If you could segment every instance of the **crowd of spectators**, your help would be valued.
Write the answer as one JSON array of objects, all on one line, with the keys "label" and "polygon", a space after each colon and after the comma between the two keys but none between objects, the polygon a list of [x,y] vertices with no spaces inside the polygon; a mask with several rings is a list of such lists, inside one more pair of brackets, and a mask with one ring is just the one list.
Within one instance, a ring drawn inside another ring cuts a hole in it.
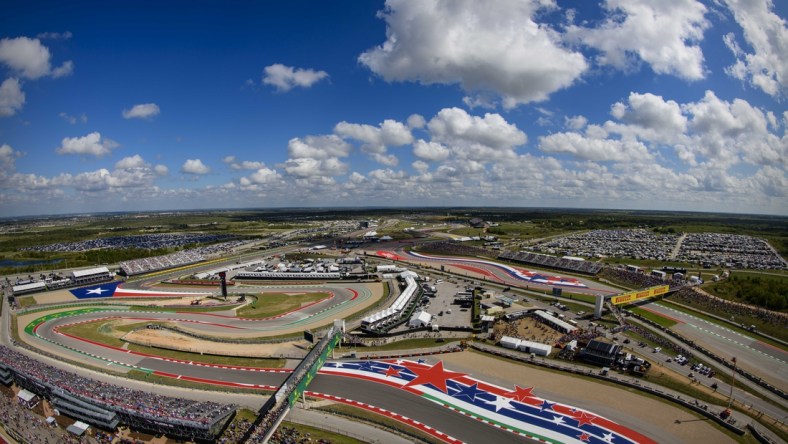
[{"label": "crowd of spectators", "polygon": [[788,327],[788,314],[781,312],[769,310],[764,308],[723,299],[692,288],[683,288],[671,295],[670,299],[677,302],[689,304],[707,312],[716,313],[726,313],[724,315],[742,318],[749,317],[757,319],[767,324],[779,326]]},{"label": "crowd of spectators", "polygon": [[555,238],[539,243],[531,248],[537,251],[565,255],[591,257],[627,257],[635,259],[660,260],[668,260],[680,237],[675,234],[659,234],[643,229],[614,229],[612,230],[597,230],[581,233],[573,234],[559,238]]},{"label": "crowd of spectators", "polygon": [[186,250],[166,255],[144,258],[121,262],[119,264],[121,269],[126,276],[132,276],[175,267],[191,264],[205,260],[203,256],[193,250]]},{"label": "crowd of spectators", "polygon": [[459,242],[454,242],[443,241],[439,242],[429,243],[420,246],[419,251],[440,254],[445,254],[461,256],[467,256],[472,257],[481,256],[492,257],[497,256],[497,253],[483,248]]},{"label": "crowd of spectators", "polygon": [[327,444],[331,444],[332,441],[324,439],[317,439],[315,440],[311,439],[310,433],[303,433],[292,427],[286,427],[282,426],[272,436],[268,443],[275,444],[303,444],[308,443]]},{"label": "crowd of spectators", "polygon": [[250,444],[263,443],[265,442],[265,437],[289,405],[285,398],[285,401],[280,403],[274,408],[265,413],[263,417],[254,428],[245,442]]},{"label": "crowd of spectators", "polygon": [[217,438],[217,443],[222,444],[234,444],[241,443],[244,436],[253,424],[245,417],[242,421],[233,421],[225,430],[221,436]]},{"label": "crowd of spectators", "polygon": [[655,334],[650,331],[645,329],[634,323],[629,323],[622,329],[625,330],[631,331],[646,339],[652,343],[664,349],[669,349],[690,359],[693,357],[693,353],[688,348],[676,343],[669,339],[660,335]]},{"label": "crowd of spectators", "polygon": [[700,264],[706,266],[712,266],[729,268],[770,269],[780,269],[785,268],[785,261],[762,239],[744,235],[709,233],[696,233],[686,235],[678,251],[677,260]]},{"label": "crowd of spectators", "polygon": [[72,444],[87,442],[83,439],[69,434],[63,430],[49,425],[41,416],[35,414],[25,407],[20,405],[16,400],[0,394],[0,421],[6,429],[8,433],[21,441],[31,444],[64,443]]},{"label": "crowd of spectators", "polygon": [[[192,249],[190,251],[203,256],[211,256],[216,255],[221,256],[230,254],[235,250],[249,244],[256,242],[256,240],[233,239],[223,242],[200,246]],[[223,236],[226,238],[230,236]]]},{"label": "crowd of spectators", "polygon": [[76,242],[62,242],[48,245],[27,247],[20,250],[25,251],[54,252],[80,252],[97,249],[119,249],[128,248],[149,249],[172,248],[180,247],[185,245],[218,242],[233,237],[228,235],[223,235],[200,233],[179,233],[161,234],[151,234],[128,236],[120,236],[94,239]]},{"label": "crowd of spectators", "polygon": [[562,258],[560,257],[522,251],[523,252],[505,252],[498,256],[498,258],[547,268],[563,270],[567,271],[594,275],[600,272],[603,267],[601,263],[590,261]]},{"label": "crowd of spectators", "polygon": [[637,289],[663,285],[667,283],[673,288],[681,285],[683,281],[675,281],[671,279],[664,280],[660,278],[639,272],[635,272],[620,268],[606,267],[599,275],[598,277],[622,284],[628,287]]},{"label": "crowd of spectators", "polygon": [[170,421],[177,420],[187,424],[195,424],[206,425],[223,416],[236,407],[209,401],[195,401],[165,396],[122,387],[81,376],[43,363],[0,344],[0,363],[13,370],[16,374],[40,384],[63,389],[74,397],[105,406],[112,411],[122,410],[128,413]]}]

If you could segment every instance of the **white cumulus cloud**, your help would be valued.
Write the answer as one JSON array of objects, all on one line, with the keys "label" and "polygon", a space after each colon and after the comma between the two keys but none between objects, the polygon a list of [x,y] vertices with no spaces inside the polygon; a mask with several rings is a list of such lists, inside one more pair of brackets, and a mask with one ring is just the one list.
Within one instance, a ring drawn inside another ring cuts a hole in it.
[{"label": "white cumulus cloud", "polygon": [[71,74],[73,70],[73,62],[68,61],[53,71],[51,65],[51,54],[49,50],[46,46],[42,45],[39,39],[33,39],[26,37],[18,37],[16,38],[4,38],[0,40],[0,62],[17,72],[21,76],[30,79],[36,79],[44,76],[51,75],[54,77],[60,77]]},{"label": "white cumulus cloud", "polygon": [[59,154],[80,154],[91,155],[99,157],[109,154],[112,150],[120,145],[116,142],[107,138],[103,138],[99,132],[93,132],[85,136],[71,138],[67,137],[62,140],[61,146],[55,150]]},{"label": "white cumulus cloud", "polygon": [[160,114],[160,109],[158,105],[154,103],[147,103],[143,104],[139,104],[135,105],[130,109],[124,109],[122,112],[122,116],[126,119],[131,119],[135,118],[144,119],[150,119]]},{"label": "white cumulus cloud", "polygon": [[7,117],[12,116],[22,108],[25,102],[25,95],[20,86],[18,79],[14,78],[8,78],[0,86],[0,117]]},{"label": "white cumulus cloud", "polygon": [[210,168],[203,163],[200,159],[187,159],[184,163],[181,168],[181,172],[186,174],[199,175],[204,175],[210,173]]},{"label": "white cumulus cloud", "polygon": [[388,147],[396,146],[400,146],[412,143],[414,139],[408,127],[400,122],[390,119],[386,119],[377,127],[371,125],[350,123],[344,121],[337,124],[334,129],[335,133],[343,137],[357,140],[362,142],[361,149],[363,152],[375,154],[385,154]]},{"label": "white cumulus cloud", "polygon": [[569,26],[567,30],[567,38],[599,50],[598,63],[624,69],[630,70],[640,61],[647,63],[655,73],[675,75],[688,80],[698,80],[705,77],[703,53],[698,43],[703,39],[704,32],[710,25],[705,16],[707,8],[697,0],[665,0],[661,1],[641,0],[607,0],[602,4],[607,17],[598,27],[587,27]]},{"label": "white cumulus cloud", "polygon": [[468,93],[493,94],[501,98],[504,107],[511,108],[524,103],[546,100],[550,94],[573,84],[588,69],[584,56],[563,46],[560,35],[547,24],[535,21],[540,12],[554,8],[554,2],[539,0],[482,2],[475,0],[387,0],[385,9],[380,15],[387,23],[387,38],[384,43],[361,54],[358,60],[387,81],[415,81],[424,84],[459,84]]},{"label": "white cumulus cloud", "polygon": [[236,156],[228,155],[223,158],[222,162],[229,165],[231,169],[236,170],[257,170],[265,167],[264,162],[258,161],[250,161],[246,160],[238,162]]},{"label": "white cumulus cloud", "polygon": [[428,127],[434,139],[449,144],[465,144],[469,143],[481,145],[496,150],[510,150],[517,146],[525,144],[527,140],[525,133],[518,129],[516,125],[508,122],[498,113],[487,113],[482,117],[469,115],[466,111],[459,108],[444,108],[428,122]]},{"label": "white cumulus cloud", "polygon": [[248,177],[249,181],[256,184],[267,184],[274,183],[280,181],[282,177],[276,170],[267,168],[260,168]]},{"label": "white cumulus cloud", "polygon": [[133,155],[135,156],[129,156],[122,159],[115,163],[115,169],[131,169],[144,167],[146,164],[143,158],[138,154]]},{"label": "white cumulus cloud", "polygon": [[349,165],[336,158],[319,159],[311,158],[296,158],[294,159],[288,159],[283,166],[286,173],[297,178],[324,177],[332,177],[346,174],[349,169]]},{"label": "white cumulus cloud", "polygon": [[429,142],[419,139],[413,146],[413,154],[419,158],[430,161],[442,161],[447,159],[450,154],[450,150],[438,142]]},{"label": "white cumulus cloud", "polygon": [[724,37],[725,42],[736,58],[736,63],[726,68],[728,74],[743,81],[747,81],[771,96],[778,97],[784,96],[788,82],[788,29],[785,18],[774,12],[774,4],[769,0],[724,0],[732,12],[737,23],[742,27],[745,41],[752,49],[751,53],[741,49],[731,32]]},{"label": "white cumulus cloud", "polygon": [[156,164],[153,169],[156,174],[160,176],[166,176],[169,172],[169,168],[166,166],[162,164]]},{"label": "white cumulus cloud", "polygon": [[309,88],[316,83],[328,77],[328,73],[311,69],[296,68],[277,63],[264,68],[264,73],[262,81],[265,84],[274,86],[278,91],[285,92],[290,90],[295,87]]},{"label": "white cumulus cloud", "polygon": [[342,157],[348,157],[353,147],[337,135],[324,135],[322,136],[307,136],[303,138],[293,138],[288,143],[288,152],[290,158],[309,158],[322,159]]}]

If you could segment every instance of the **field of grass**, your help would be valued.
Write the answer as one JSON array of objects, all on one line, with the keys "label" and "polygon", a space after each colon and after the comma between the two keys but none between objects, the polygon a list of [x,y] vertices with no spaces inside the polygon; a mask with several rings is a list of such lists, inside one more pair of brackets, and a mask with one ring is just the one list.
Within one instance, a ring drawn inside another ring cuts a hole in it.
[{"label": "field of grass", "polygon": [[152,311],[158,312],[165,311],[173,311],[199,313],[231,310],[241,304],[234,304],[232,305],[218,307],[214,306],[180,306],[176,307],[158,306],[131,306],[129,310],[132,311],[141,311],[139,312]]},{"label": "field of grass", "polygon": [[258,295],[256,301],[239,309],[237,315],[244,318],[258,319],[270,317],[282,314],[297,309],[306,304],[309,304],[329,297],[328,293],[312,292],[300,294],[264,293]]},{"label": "field of grass", "polygon": [[703,285],[704,290],[721,298],[760,306],[775,310],[788,310],[788,276],[778,276],[755,272],[733,271],[729,278],[716,282],[711,282]]},{"label": "field of grass", "polygon": [[628,309],[636,314],[641,316],[664,327],[669,328],[675,326],[677,322],[659,315],[650,311],[637,307],[632,307]]}]

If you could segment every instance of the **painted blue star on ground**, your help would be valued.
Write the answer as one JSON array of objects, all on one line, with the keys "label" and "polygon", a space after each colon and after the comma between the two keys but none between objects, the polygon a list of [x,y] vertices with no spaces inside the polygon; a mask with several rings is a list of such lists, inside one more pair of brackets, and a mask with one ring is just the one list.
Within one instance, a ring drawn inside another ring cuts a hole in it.
[{"label": "painted blue star on ground", "polygon": [[367,371],[371,372],[375,372],[377,371],[374,367],[372,362],[366,361],[359,364],[359,370]]},{"label": "painted blue star on ground", "polygon": [[459,386],[459,391],[451,396],[457,398],[464,397],[468,398],[471,402],[475,401],[477,395],[484,392],[478,389],[478,383],[468,386]]},{"label": "painted blue star on ground", "polygon": [[541,406],[540,410],[542,411],[549,410],[553,410],[553,405],[554,407],[555,403],[551,403],[546,400],[541,404]]}]

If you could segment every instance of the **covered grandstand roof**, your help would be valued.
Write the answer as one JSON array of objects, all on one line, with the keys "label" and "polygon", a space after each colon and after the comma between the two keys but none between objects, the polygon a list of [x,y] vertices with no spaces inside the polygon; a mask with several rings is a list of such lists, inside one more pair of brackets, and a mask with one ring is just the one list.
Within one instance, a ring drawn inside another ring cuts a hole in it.
[{"label": "covered grandstand roof", "polygon": [[76,270],[71,273],[74,278],[80,278],[100,274],[106,274],[110,273],[107,267],[98,267],[94,268],[81,270]]},{"label": "covered grandstand roof", "polygon": [[34,291],[38,290],[42,290],[46,288],[46,282],[34,282],[30,283],[21,285],[13,286],[13,292],[16,293]]},{"label": "covered grandstand roof", "polygon": [[549,322],[554,325],[562,329],[568,333],[576,330],[578,328],[558,318],[553,316],[542,310],[537,310],[533,313],[542,319]]}]

